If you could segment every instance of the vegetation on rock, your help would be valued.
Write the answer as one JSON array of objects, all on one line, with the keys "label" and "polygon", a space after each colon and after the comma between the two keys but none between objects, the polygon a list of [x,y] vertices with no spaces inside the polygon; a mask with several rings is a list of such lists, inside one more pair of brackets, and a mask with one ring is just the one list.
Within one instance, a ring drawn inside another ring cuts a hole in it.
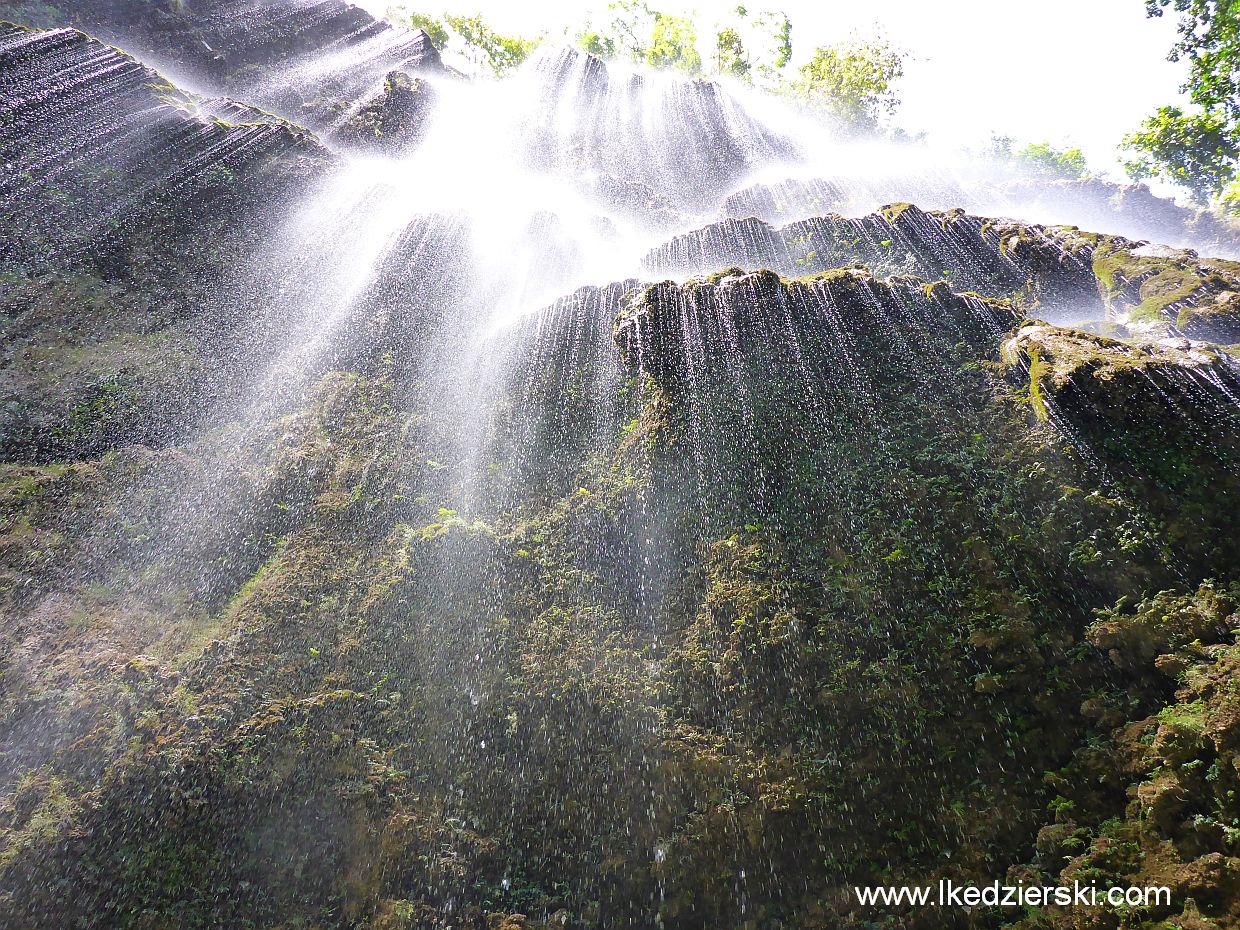
[{"label": "vegetation on rock", "polygon": [[[1224,930],[1240,920],[1237,684],[1240,613],[1240,265],[1115,235],[894,203],[855,219],[831,211],[842,190],[827,181],[736,189],[784,143],[710,83],[611,75],[599,60],[569,50],[544,65],[587,101],[675,100],[677,150],[623,150],[583,131],[519,135],[553,181],[609,207],[573,220],[659,231],[695,212],[726,218],[671,237],[641,259],[646,278],[582,288],[497,326],[492,307],[531,268],[555,294],[572,240],[544,183],[520,236],[423,204],[434,177],[417,177],[409,217],[390,177],[338,210],[352,176],[314,134],[268,111],[185,93],[131,57],[73,30],[2,28],[0,53],[31,85],[0,130],[8,171],[0,184],[0,734],[0,928],[302,928],[894,930]],[[296,108],[324,118],[329,143],[366,151],[363,168],[421,146],[425,107],[444,87],[408,63],[412,39],[381,34],[397,52]],[[860,906],[855,885],[986,884],[1167,884],[1173,903],[1149,909]],[[593,36],[597,51],[769,82],[787,63],[787,18],[762,18],[778,64],[765,64],[739,25],[696,63],[682,21],[625,3],[617,15],[652,15],[651,32]],[[875,47],[821,52],[802,77],[848,120],[874,128],[891,108],[899,54]],[[192,6],[107,4],[109,23],[149,11],[141,36],[166,50],[205,36]],[[255,40],[251,63],[311,53],[357,15],[326,4],[323,25]],[[419,21],[436,43],[454,29],[498,72],[529,51],[476,22]],[[1035,146],[1027,157],[1072,173],[1075,155]],[[311,265],[332,260],[345,285],[327,293]],[[235,79],[240,52],[207,72]]]}]

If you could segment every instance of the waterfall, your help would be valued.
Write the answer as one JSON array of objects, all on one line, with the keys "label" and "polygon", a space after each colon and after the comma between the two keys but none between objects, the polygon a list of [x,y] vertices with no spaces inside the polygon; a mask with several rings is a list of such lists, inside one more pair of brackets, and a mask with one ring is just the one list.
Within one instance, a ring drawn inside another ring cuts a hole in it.
[{"label": "waterfall", "polygon": [[[857,884],[987,883],[1014,874],[1049,886],[1093,870],[1110,882],[1154,880],[1115,849],[1175,849],[1195,877],[1227,852],[1233,812],[1227,694],[1240,558],[1239,270],[1235,235],[1105,182],[1053,186],[908,142],[859,141],[752,87],[608,63],[574,48],[545,46],[500,80],[469,79],[445,66],[425,33],[386,25],[337,0],[206,0],[199,4],[93,3],[53,30],[0,29],[0,615],[0,927],[631,928],[936,926],[944,910],[863,910],[850,895]],[[1034,926],[982,910],[949,918],[971,927]],[[1221,878],[1199,904],[1223,921],[1231,900]]]}]

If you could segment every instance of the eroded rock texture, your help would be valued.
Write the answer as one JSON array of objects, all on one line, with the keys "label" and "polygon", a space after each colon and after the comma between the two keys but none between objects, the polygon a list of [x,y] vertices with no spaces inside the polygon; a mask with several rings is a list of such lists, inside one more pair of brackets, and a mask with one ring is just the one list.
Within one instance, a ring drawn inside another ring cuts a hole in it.
[{"label": "eroded rock texture", "polygon": [[206,94],[239,97],[315,129],[326,129],[368,98],[391,70],[440,75],[445,73],[440,56],[424,32],[398,29],[343,0],[159,0],[108,0],[86,3],[15,2],[0,3],[0,18],[36,27],[73,26],[148,60]]},{"label": "eroded rock texture", "polygon": [[[1236,689],[1240,476],[1235,264],[1122,237],[897,204],[853,220],[826,211],[779,229],[750,217],[679,233],[646,255],[646,277],[579,289],[500,327],[486,315],[500,287],[475,267],[494,244],[459,215],[416,211],[374,245],[362,220],[388,214],[335,209],[341,159],[280,115],[181,91],[133,59],[74,30],[0,31],[3,175],[0,392],[0,927],[679,928],[1231,928],[1240,916]],[[688,83],[669,96],[715,134],[679,153],[612,151],[570,125],[546,163],[581,162],[580,188],[656,230],[678,225],[782,142],[734,113],[718,87]],[[943,880],[1169,885],[1173,904],[1149,911],[860,908],[851,886]],[[372,159],[416,142],[422,79],[401,71],[339,131]],[[227,48],[228,62],[320,46],[359,15],[311,2],[292,28]],[[604,116],[638,104],[650,91],[573,53],[544,60],[539,78],[582,71],[564,94],[593,94]],[[541,269],[563,246],[561,221],[538,217],[535,257]],[[154,4],[148,34],[179,30],[182,15]],[[697,183],[674,189],[673,157],[693,165]]]}]

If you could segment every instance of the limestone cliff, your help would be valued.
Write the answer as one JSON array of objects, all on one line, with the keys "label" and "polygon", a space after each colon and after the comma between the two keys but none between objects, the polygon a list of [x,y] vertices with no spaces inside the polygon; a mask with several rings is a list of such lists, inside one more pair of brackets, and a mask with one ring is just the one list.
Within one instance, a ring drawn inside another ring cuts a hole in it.
[{"label": "limestone cliff", "polygon": [[[1240,383],[1235,264],[1110,234],[895,204],[851,220],[826,210],[778,229],[752,216],[665,234],[783,144],[712,85],[675,85],[658,101],[685,104],[717,135],[680,151],[614,150],[615,135],[574,124],[536,166],[594,210],[576,227],[541,210],[517,225],[535,277],[575,257],[561,232],[608,235],[650,213],[642,275],[577,289],[498,326],[488,314],[515,280],[495,234],[510,217],[425,208],[420,176],[407,216],[396,180],[347,199],[358,176],[290,116],[181,91],[137,60],[75,30],[0,30],[2,180],[0,315],[0,927],[678,928],[1231,928],[1240,917],[1236,679],[1240,593]],[[851,886],[943,880],[1168,884],[1172,906],[1147,911],[860,908]],[[370,160],[417,152],[420,82],[395,75],[346,132]],[[569,93],[622,108],[657,91],[570,53],[539,63]],[[289,35],[316,47],[352,18],[324,2]],[[267,37],[228,53],[266,61],[285,40]],[[676,159],[702,172],[675,192]],[[156,3],[152,31],[182,15]]]}]

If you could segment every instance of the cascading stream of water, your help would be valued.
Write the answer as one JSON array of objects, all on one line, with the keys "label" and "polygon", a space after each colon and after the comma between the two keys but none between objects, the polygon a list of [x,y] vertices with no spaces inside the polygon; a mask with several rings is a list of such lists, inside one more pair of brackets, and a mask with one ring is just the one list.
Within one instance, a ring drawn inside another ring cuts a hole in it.
[{"label": "cascading stream of water", "polygon": [[[1046,315],[1106,330],[1110,302],[1149,300],[1117,275],[1099,297],[1100,263],[1135,244],[966,215],[952,207],[1087,222],[1095,207],[1080,198],[1047,213],[988,166],[848,140],[748,88],[612,66],[572,49],[546,48],[502,81],[469,81],[430,66],[424,35],[378,26],[327,0],[203,4],[205,32],[264,62],[287,37],[330,25],[338,38],[226,88],[241,100],[298,107],[328,142],[325,149],[279,117],[216,98],[149,97],[157,76],[66,31],[53,38],[68,72],[5,85],[5,118],[69,88],[44,133],[10,145],[5,210],[109,159],[144,176],[132,192],[101,169],[100,221],[75,238],[55,222],[33,223],[47,254],[29,257],[14,243],[1,256],[30,276],[108,249],[123,271],[151,191],[227,191],[255,150],[313,162],[305,182],[232,222],[250,232],[204,288],[225,311],[188,326],[215,353],[168,436],[62,472],[55,462],[32,483],[120,472],[105,504],[74,518],[78,546],[25,604],[36,628],[82,602],[149,623],[134,650],[177,649],[175,674],[140,656],[116,671],[124,717],[94,764],[85,828],[15,861],[30,913],[57,914],[52,871],[83,861],[89,892],[63,907],[128,908],[100,876],[124,874],[152,915],[161,900],[129,866],[227,875],[202,894],[220,923],[279,911],[284,886],[346,923],[440,927],[529,911],[544,927],[789,926],[859,874],[929,876],[942,862],[975,872],[1020,860],[1044,813],[1042,775],[1066,764],[1090,726],[1058,715],[1093,694],[1105,661],[1080,647],[1096,611],[1137,590],[1206,577],[1228,554],[1169,517],[1194,467],[1235,480],[1236,364],[1183,339],[1129,344],[1023,319],[1034,291]],[[16,778],[82,743],[79,714],[22,705],[0,773]],[[420,96],[416,131],[400,144],[348,136],[349,126],[398,91]],[[5,76],[43,39],[6,32]],[[1141,471],[1163,431],[1167,469]],[[1226,526],[1202,496],[1191,512]],[[966,812],[1014,811],[966,826]],[[946,727],[967,751],[942,752]]]}]

